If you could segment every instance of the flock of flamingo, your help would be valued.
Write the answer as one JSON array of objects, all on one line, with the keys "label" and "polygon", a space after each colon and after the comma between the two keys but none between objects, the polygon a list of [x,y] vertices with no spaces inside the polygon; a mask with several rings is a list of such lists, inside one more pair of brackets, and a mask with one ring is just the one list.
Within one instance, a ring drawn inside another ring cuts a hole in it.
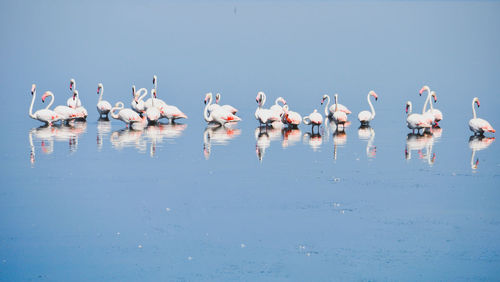
[{"label": "flock of flamingo", "polygon": [[[303,117],[298,113],[292,110],[283,97],[276,98],[273,105],[269,108],[264,107],[267,98],[265,92],[258,92],[256,98],[257,108],[254,115],[260,126],[256,129],[257,155],[261,161],[263,156],[276,129],[288,129],[285,133],[280,132],[283,136],[284,147],[295,138],[293,135],[300,124],[311,125],[311,131],[307,139],[313,149],[317,148],[318,144],[319,127],[326,121],[335,127],[334,140],[335,145],[345,139],[344,129],[348,123],[348,116],[352,113],[347,107],[339,103],[339,95],[334,93],[332,105],[329,95],[322,95],[321,103],[324,107],[324,116],[316,109],[310,114]],[[97,92],[99,96],[96,107],[100,118],[108,119],[108,114],[113,118],[124,122],[127,127],[136,130],[145,129],[148,125],[155,124],[164,127],[159,121],[164,118],[173,126],[166,131],[172,131],[174,135],[183,130],[174,121],[189,118],[178,107],[168,104],[157,97],[157,79],[156,74],[153,78],[153,88],[149,91],[145,88],[137,89],[132,85],[132,100],[129,108],[125,108],[123,102],[119,101],[113,106],[107,101],[103,100],[104,87],[102,83],[98,83]],[[437,94],[427,86],[423,86],[419,91],[419,95],[427,94],[421,113],[413,113],[412,108],[412,101],[406,101],[406,124],[413,132],[407,136],[406,159],[411,158],[411,150],[418,150],[420,155],[423,148],[427,147],[427,157],[429,162],[433,162],[431,142],[428,142],[429,136],[440,134],[439,122],[444,118],[442,112],[434,107],[432,101],[437,102]],[[50,91],[46,91],[42,97],[42,103],[50,96],[50,101],[46,107],[33,113],[33,107],[36,96],[36,87],[33,83],[31,91],[32,99],[29,111],[29,116],[42,122],[49,128],[56,122],[69,124],[76,120],[86,120],[88,113],[81,103],[75,80],[71,78],[69,88],[72,94],[65,105],[60,105],[51,110],[54,100],[54,94]],[[217,93],[213,102],[213,93],[206,93],[204,100],[205,106],[203,112],[203,118],[210,125],[204,133],[204,152],[207,159],[210,154],[210,140],[217,142],[221,135],[219,131],[229,132],[233,135],[238,135],[238,129],[231,129],[230,125],[242,121],[237,115],[238,110],[230,105],[220,105],[221,94]],[[485,132],[496,132],[488,121],[477,117],[475,105],[480,106],[479,98],[474,97],[472,101],[473,118],[469,122],[469,128],[474,134],[469,143],[474,154],[476,150],[481,150],[484,143],[490,143],[494,138],[483,138]],[[374,146],[370,145],[373,140],[374,132],[368,124],[375,118],[375,111],[371,97],[378,101],[378,96],[373,90],[366,95],[370,111],[366,110],[360,112],[357,117],[361,125],[359,132],[360,138],[364,136],[370,140],[367,146],[367,155],[375,155]],[[114,138],[119,141],[119,134]],[[149,98],[144,100],[149,93]]]}]

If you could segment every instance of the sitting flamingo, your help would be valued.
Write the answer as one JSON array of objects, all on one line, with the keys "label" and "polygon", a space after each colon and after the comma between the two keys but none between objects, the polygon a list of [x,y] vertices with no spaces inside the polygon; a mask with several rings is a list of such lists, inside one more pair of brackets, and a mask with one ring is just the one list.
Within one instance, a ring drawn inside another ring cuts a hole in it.
[{"label": "sitting flamingo", "polygon": [[[230,105],[222,105],[221,107],[226,110],[232,113],[232,114],[236,114],[238,110],[232,106]],[[221,95],[222,94],[218,93],[216,95],[216,104],[218,105],[220,101],[221,97]]]}]

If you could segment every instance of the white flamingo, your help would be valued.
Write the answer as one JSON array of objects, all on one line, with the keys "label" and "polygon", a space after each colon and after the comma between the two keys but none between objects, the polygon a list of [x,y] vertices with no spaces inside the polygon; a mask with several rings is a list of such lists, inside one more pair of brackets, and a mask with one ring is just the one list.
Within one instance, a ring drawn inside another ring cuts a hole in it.
[{"label": "white flamingo", "polygon": [[[283,114],[283,106],[285,105],[287,104],[286,100],[282,97],[278,97],[275,101],[275,104],[270,107],[271,110],[274,111],[280,116]],[[278,104],[281,102],[283,105]]]},{"label": "white flamingo", "polygon": [[32,99],[31,104],[29,110],[29,116],[34,119],[38,120],[45,123],[47,125],[51,125],[55,122],[60,120],[61,118],[57,113],[51,110],[47,109],[43,109],[39,110],[34,113],[31,111],[33,111],[33,107],[36,96],[36,85],[32,83],[31,96],[32,94]]},{"label": "white flamingo", "polygon": [[[232,114],[236,114],[238,110],[232,106],[230,105],[222,105],[221,107],[227,111],[231,112]],[[221,97],[221,95],[222,94],[218,93],[216,95],[216,102],[214,102],[218,105],[220,101]]]},{"label": "white flamingo", "polygon": [[155,104],[157,103],[156,98],[156,93],[155,89],[151,89],[151,103],[152,101],[151,107],[148,107],[145,113],[149,122],[152,123],[156,123],[161,117],[161,112],[157,105]]},{"label": "white flamingo", "polygon": [[206,105],[204,109],[204,118],[206,122],[212,123],[217,123],[221,125],[221,126],[225,126],[228,123],[236,122],[241,121],[241,119],[235,115],[227,111],[220,107],[215,108],[214,110],[209,113],[208,109],[212,103],[212,97],[211,93],[208,93],[205,98],[204,102]]},{"label": "white flamingo", "polygon": [[[159,107],[159,108],[161,115],[162,118],[166,118],[168,119],[170,123],[174,123],[176,119],[188,119],[187,115],[182,112],[178,107],[171,105],[164,104]],[[155,98],[156,96],[156,91],[154,88],[153,90],[155,93]]]},{"label": "white flamingo", "polygon": [[[136,93],[136,88],[134,84],[132,87],[132,91],[133,99],[131,102],[131,108],[135,111],[140,114],[144,113],[146,110],[145,105],[143,99],[148,93],[147,88],[143,88],[139,89]],[[140,94],[143,93],[142,95]]]},{"label": "white flamingo", "polygon": [[[82,106],[77,106],[79,107],[71,107],[74,108],[76,110],[79,116],[79,118],[86,119],[88,115],[88,113],[86,109]],[[73,90],[73,96],[78,102],[79,100],[79,93],[77,89]]]},{"label": "white flamingo", "polygon": [[478,97],[474,97],[472,101],[472,105],[473,117],[469,122],[469,126],[470,130],[474,132],[474,135],[478,134],[483,136],[484,132],[488,132],[495,133],[495,129],[491,126],[489,122],[476,116],[476,111],[474,106],[475,102],[479,108],[480,104]]},{"label": "white flamingo", "polygon": [[105,115],[107,119],[110,109],[111,111],[112,106],[111,105],[108,101],[102,100],[103,92],[104,92],[103,85],[104,84],[100,83],[98,84],[97,93],[99,96],[99,97],[97,105],[97,111],[99,112],[100,116]]},{"label": "white flamingo", "polygon": [[371,112],[369,111],[361,111],[358,115],[358,119],[361,123],[362,124],[367,125],[370,121],[374,119],[375,115],[375,110],[371,102],[370,97],[371,96],[373,96],[377,102],[378,98],[378,97],[376,93],[373,90],[369,92],[367,96],[367,100],[371,110]]},{"label": "white flamingo", "polygon": [[324,113],[325,111],[325,116],[329,118],[333,118],[333,115],[336,110],[346,113],[346,115],[351,113],[351,112],[348,108],[341,104],[337,104],[337,110],[335,109],[335,105],[332,104],[329,108],[330,100],[330,99],[329,95],[325,94],[326,95],[323,95],[321,103],[323,106],[324,101],[327,100],[326,105],[325,103],[325,108]]},{"label": "white flamingo", "polygon": [[[167,105],[163,100],[159,99],[155,96],[155,105],[156,107],[160,107],[164,105]],[[145,108],[147,109],[151,107],[152,105],[152,99],[154,98],[148,98],[144,103]],[[153,83],[155,91],[156,93],[157,89],[157,77],[155,74],[153,77]]]},{"label": "white flamingo", "polygon": [[67,101],[67,106],[74,108],[81,107],[82,105],[80,100],[79,97],[74,95],[74,90],[76,90],[76,83],[74,79],[72,77],[70,80],[70,84],[69,88],[72,93],[72,97],[70,97]]},{"label": "white flamingo", "polygon": [[286,124],[291,127],[296,127],[301,124],[302,119],[301,115],[299,113],[292,111],[289,110],[289,106],[288,105],[284,105],[283,108],[282,120],[283,124]]},{"label": "white flamingo", "polygon": [[[433,107],[432,103],[429,98],[429,104],[431,108],[428,112],[432,113],[434,117],[434,120],[435,126],[439,126],[438,122],[442,120],[443,119],[443,115],[441,111],[438,109]],[[430,90],[429,86],[425,85],[427,86],[423,86],[419,92],[419,93],[421,96],[423,92],[426,91],[432,95],[433,92],[434,94],[434,102],[437,102],[437,97],[435,96],[435,92]]]},{"label": "white flamingo", "polygon": [[412,105],[411,101],[407,101],[406,106],[406,112],[408,115],[406,120],[408,128],[413,130],[412,131],[414,132],[416,128],[418,132],[421,128],[429,128],[432,126],[425,119],[421,114],[413,113],[412,112]]},{"label": "white flamingo", "polygon": [[337,125],[341,124],[343,128],[343,130],[345,129],[345,125],[347,121],[347,116],[346,112],[339,110],[338,103],[338,94],[335,94],[334,96],[335,102],[334,106],[335,106],[334,110],[333,115],[332,114],[333,119]]},{"label": "white flamingo", "polygon": [[[130,109],[124,109],[124,104],[121,102],[117,102],[113,108],[110,111],[111,116],[115,119],[117,119],[123,121],[128,126],[129,124],[138,123],[144,121],[144,118],[141,118],[138,113]],[[118,114],[113,113],[117,110],[119,110]]]},{"label": "white flamingo", "polygon": [[303,119],[303,123],[307,125],[312,124],[312,131],[314,128],[314,126],[317,126],[319,131],[319,126],[322,124],[323,120],[323,119],[322,115],[318,113],[316,109],[314,109],[313,114],[312,112],[309,116],[305,116]]},{"label": "white flamingo", "polygon": [[[81,117],[76,110],[72,108],[67,106],[60,105],[55,107],[53,111],[59,115],[62,121],[68,122],[80,117]],[[52,105],[54,101],[54,94],[50,91],[46,91],[42,97],[42,102],[45,102],[46,97],[51,97],[51,101],[50,102],[47,106],[48,107],[45,108],[49,110]]]},{"label": "white flamingo", "polygon": [[266,96],[264,92],[261,91],[257,93],[256,102],[258,103],[258,107],[255,112],[255,118],[259,121],[260,125],[260,126],[265,125],[266,127],[271,123],[278,121],[280,121],[281,117],[279,116],[277,112],[273,111],[272,110],[263,108],[264,105],[266,101]]}]

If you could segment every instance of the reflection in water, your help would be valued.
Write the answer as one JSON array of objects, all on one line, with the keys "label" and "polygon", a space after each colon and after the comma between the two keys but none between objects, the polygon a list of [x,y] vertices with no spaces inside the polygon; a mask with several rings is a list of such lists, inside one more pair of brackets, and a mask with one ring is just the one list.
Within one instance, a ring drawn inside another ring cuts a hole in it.
[{"label": "reflection in water", "polygon": [[474,163],[474,159],[476,151],[478,151],[483,150],[487,148],[492,144],[495,139],[494,137],[486,137],[482,135],[471,135],[469,139],[469,147],[472,151],[470,163],[472,169],[477,169],[479,161],[478,157]]},{"label": "reflection in water", "polygon": [[301,130],[297,128],[285,128],[280,132],[282,132],[282,136],[283,140],[282,141],[282,147],[285,148],[295,145],[296,143],[301,141]]},{"label": "reflection in water", "polygon": [[96,137],[98,151],[102,151],[103,141],[111,131],[111,123],[108,118],[100,118],[97,123],[97,139]]},{"label": "reflection in water", "polygon": [[[432,134],[428,133],[419,134],[409,133],[406,140],[405,156],[406,160],[410,160],[412,151],[417,151],[420,159],[426,160],[429,165],[433,165],[435,161],[436,155],[432,151],[434,143],[434,138]],[[424,156],[423,151],[424,147],[426,149],[426,153]]]},{"label": "reflection in water", "polygon": [[[171,140],[175,139],[181,136],[187,125],[183,124],[163,124],[159,123],[154,125],[150,125],[141,130],[134,130],[132,126],[130,129],[123,129],[115,131],[111,134],[110,140],[113,147],[118,150],[129,147],[135,148],[142,153],[146,152],[148,143],[150,143],[150,155],[151,157],[155,156],[157,144],[163,143],[164,139]],[[140,123],[135,123],[132,125],[139,124]],[[142,128],[140,124],[138,128]]]},{"label": "reflection in water", "polygon": [[315,152],[321,147],[322,143],[322,137],[320,133],[312,133],[314,132],[312,128],[312,130],[313,131],[304,133],[303,138],[303,143],[307,143],[313,150]]},{"label": "reflection in water", "polygon": [[236,136],[240,135],[241,131],[240,129],[235,129],[225,126],[218,126],[208,125],[204,131],[203,136],[204,148],[203,146],[204,155],[207,160],[210,158],[211,150],[211,145],[227,145],[231,139],[235,138]]},{"label": "reflection in water", "polygon": [[374,140],[375,136],[375,132],[373,128],[368,125],[363,125],[358,128],[358,135],[359,139],[364,140],[368,140],[366,147],[366,154],[368,158],[375,158],[376,156],[376,146],[373,145]]},{"label": "reflection in water", "polygon": [[69,146],[69,151],[72,153],[77,151],[78,145],[78,137],[82,134],[86,132],[87,123],[75,121],[75,122],[65,125],[65,124],[54,126],[43,126],[36,128],[31,129],[29,133],[29,138],[31,150],[31,154],[30,161],[33,164],[35,161],[35,152],[36,148],[35,144],[35,140],[39,140],[42,153],[47,154],[52,154],[54,151],[54,141],[63,142],[68,142]]},{"label": "reflection in water", "polygon": [[333,135],[334,151],[334,160],[337,160],[337,147],[342,147],[346,144],[347,140],[347,136],[344,130],[341,131],[335,131]]},{"label": "reflection in water", "polygon": [[265,150],[270,146],[271,141],[275,141],[281,139],[282,134],[282,130],[278,128],[270,127],[257,127],[254,132],[254,134],[256,142],[256,154],[260,162],[261,161],[262,161],[265,154]]}]

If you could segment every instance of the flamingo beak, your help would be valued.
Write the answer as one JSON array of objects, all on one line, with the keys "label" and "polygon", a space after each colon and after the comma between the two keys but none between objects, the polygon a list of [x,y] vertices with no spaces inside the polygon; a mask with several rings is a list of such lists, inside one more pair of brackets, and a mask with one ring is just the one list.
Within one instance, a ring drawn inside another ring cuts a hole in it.
[{"label": "flamingo beak", "polygon": [[425,90],[425,88],[421,88],[421,89],[419,92],[420,97]]},{"label": "flamingo beak", "polygon": [[97,89],[97,94],[99,94],[100,90],[100,88]]},{"label": "flamingo beak", "polygon": [[437,100],[437,97],[434,97],[434,101],[436,104]]},{"label": "flamingo beak", "polygon": [[408,113],[408,106],[406,106],[406,113]]},{"label": "flamingo beak", "polygon": [[476,102],[478,107],[480,107],[480,103],[478,99]]},{"label": "flamingo beak", "polygon": [[70,85],[69,89],[72,90],[73,90],[73,84],[71,82]]},{"label": "flamingo beak", "polygon": [[204,104],[208,103],[207,102],[207,98],[204,99]]}]

